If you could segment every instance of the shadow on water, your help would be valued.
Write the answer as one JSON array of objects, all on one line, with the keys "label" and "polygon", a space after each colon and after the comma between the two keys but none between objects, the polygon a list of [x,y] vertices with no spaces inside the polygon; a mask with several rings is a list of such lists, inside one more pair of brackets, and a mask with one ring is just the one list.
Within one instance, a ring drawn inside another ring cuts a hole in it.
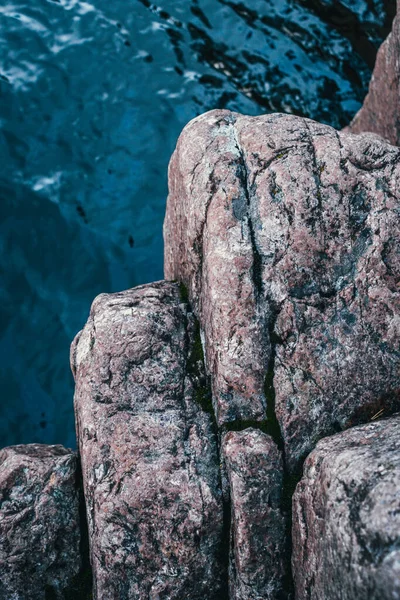
[{"label": "shadow on water", "polygon": [[360,105],[367,88],[377,48],[389,31],[395,8],[395,0],[255,0],[249,2],[234,0],[158,0],[158,4],[143,0],[114,1],[102,0],[37,0],[33,3],[11,0],[0,7],[0,120],[0,153],[2,168],[0,176],[0,270],[1,274],[0,345],[0,387],[3,393],[0,411],[0,445],[33,441],[74,443],[72,407],[73,382],[68,369],[68,347],[75,333],[83,326],[93,297],[100,292],[110,292],[162,278],[162,227],[167,189],[166,177],[168,161],[180,130],[191,117],[217,106],[251,114],[273,111],[283,111],[306,116],[340,127],[346,124]]}]

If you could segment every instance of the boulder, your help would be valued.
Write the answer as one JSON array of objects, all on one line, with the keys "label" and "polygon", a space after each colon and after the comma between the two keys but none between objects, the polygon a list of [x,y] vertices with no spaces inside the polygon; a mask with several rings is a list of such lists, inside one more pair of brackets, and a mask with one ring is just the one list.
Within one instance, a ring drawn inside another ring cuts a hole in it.
[{"label": "boulder", "polygon": [[94,599],[101,600],[216,599],[222,597],[221,584],[225,577],[221,561],[223,516],[216,438],[212,416],[208,411],[208,390],[204,372],[201,343],[197,325],[187,305],[182,301],[179,286],[173,283],[160,282],[119,293],[99,296],[93,303],[89,320],[72,345],[71,362],[76,382],[75,409],[87,511],[94,583]]},{"label": "boulder", "polygon": [[368,92],[362,107],[356,115],[348,128],[352,133],[371,132],[376,133],[395,145],[400,145],[400,26],[400,0],[397,1],[397,15],[393,23],[392,31],[381,46],[378,52],[375,65]]},{"label": "boulder", "polygon": [[399,289],[400,261],[399,217],[400,151],[373,134],[351,135],[300,117],[278,114],[249,117],[218,109],[194,119],[186,126],[179,139],[169,167],[169,193],[164,229],[166,278],[183,281],[198,319],[206,351],[206,367],[211,379],[214,406],[219,426],[236,421],[260,421],[278,419],[284,442],[287,467],[294,473],[320,438],[369,420],[379,411],[386,416],[400,407],[399,333],[400,293]]},{"label": "boulder", "polygon": [[281,454],[272,438],[261,431],[251,428],[241,431],[230,431],[223,436],[222,447],[222,455],[229,485],[231,517],[229,576],[230,600],[274,600],[288,598],[285,594],[286,546],[286,523],[282,508],[283,466]]},{"label": "boulder", "polygon": [[80,543],[79,494],[77,482],[77,462],[75,453],[59,445],[49,446],[38,444],[9,446],[0,451],[0,600],[62,600],[74,597],[75,584],[81,568]]},{"label": "boulder", "polygon": [[400,415],[358,427],[320,441],[305,462],[303,477],[297,487],[293,499],[293,556],[292,561],[297,600],[394,600],[400,598]]}]

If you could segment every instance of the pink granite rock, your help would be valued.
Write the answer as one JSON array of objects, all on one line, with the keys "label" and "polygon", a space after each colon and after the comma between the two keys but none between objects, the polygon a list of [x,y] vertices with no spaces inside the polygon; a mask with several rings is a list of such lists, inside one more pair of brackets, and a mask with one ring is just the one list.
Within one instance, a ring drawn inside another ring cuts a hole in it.
[{"label": "pink granite rock", "polygon": [[239,432],[231,431],[224,435],[222,443],[222,454],[229,483],[231,510],[231,521],[229,583],[231,600],[273,600],[288,597],[285,593],[286,543],[285,518],[282,511],[283,466],[281,454],[272,438],[259,430],[250,428]]},{"label": "pink granite rock", "polygon": [[77,577],[81,569],[79,503],[75,453],[60,446],[47,446],[39,444],[31,444],[8,447],[0,451],[0,600],[61,600],[73,597]]},{"label": "pink granite rock", "polygon": [[386,415],[400,407],[399,336],[400,293],[399,288],[400,262],[399,218],[400,151],[372,134],[350,135],[303,118],[279,114],[250,117],[219,110],[200,116],[187,125],[180,137],[169,167],[169,195],[164,229],[166,278],[183,280],[200,323],[206,351],[206,366],[211,377],[214,405],[219,425],[236,420],[265,420],[268,408],[272,417],[275,409],[284,440],[287,465],[293,471],[320,438],[369,419],[381,409]]},{"label": "pink granite rock", "polygon": [[348,128],[352,133],[373,132],[383,137],[393,144],[400,145],[400,0],[397,1],[397,15],[393,23],[392,31],[379,49],[368,93],[360,110],[356,115]]},{"label": "pink granite rock", "polygon": [[119,293],[100,296],[94,301],[88,322],[71,347],[71,362],[76,381],[75,406],[91,545],[91,558],[94,577],[94,598],[100,600],[221,599],[221,584],[224,574],[220,559],[223,519],[216,440],[211,415],[203,409],[207,402],[207,389],[203,369],[201,344],[193,317],[180,297],[179,285],[160,282]]},{"label": "pink granite rock", "polygon": [[293,571],[296,588],[296,600],[394,600],[400,598],[400,416],[354,428],[342,433],[320,441],[305,463],[303,477],[297,487],[293,500]]},{"label": "pink granite rock", "polygon": [[219,424],[236,420],[261,420],[265,418],[266,404],[263,391],[265,374],[268,364],[268,335],[266,314],[257,310],[260,273],[256,272],[254,248],[254,234],[251,230],[251,221],[247,218],[248,204],[247,174],[237,140],[237,131],[234,125],[236,117],[227,111],[213,111],[194,120],[183,130],[169,168],[169,183],[170,191],[164,228],[165,246],[165,274],[167,279],[178,279],[188,286],[190,298],[205,334],[206,362],[211,375],[215,410]]}]

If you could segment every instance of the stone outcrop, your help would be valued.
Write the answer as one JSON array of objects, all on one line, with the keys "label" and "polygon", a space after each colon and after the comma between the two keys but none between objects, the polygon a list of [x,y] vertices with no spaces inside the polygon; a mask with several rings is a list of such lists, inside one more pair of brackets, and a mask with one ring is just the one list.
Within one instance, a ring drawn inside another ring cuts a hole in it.
[{"label": "stone outcrop", "polygon": [[[391,35],[380,49],[366,102],[349,127],[341,132],[304,118],[280,114],[249,117],[223,110],[213,111],[190,121],[180,137],[169,167],[169,194],[164,228],[166,280],[95,299],[86,325],[71,346],[71,366],[76,384],[75,409],[80,465],[74,453],[60,446],[27,445],[7,448],[0,452],[0,600],[226,600],[294,600],[338,600],[400,600],[400,415],[392,415],[400,409],[400,149],[390,145],[400,143],[400,68],[400,19],[396,18]],[[82,478],[88,529],[83,515]]]},{"label": "stone outcrop", "polygon": [[287,598],[284,587],[286,563],[286,523],[282,508],[283,467],[281,454],[272,438],[259,430],[249,428],[243,431],[226,433],[223,438],[221,452],[229,483],[231,511],[231,520],[229,574],[230,600],[271,600]]},{"label": "stone outcrop", "polygon": [[[297,598],[337,600],[329,578],[339,584],[340,564],[347,564],[344,599],[368,597],[386,578],[393,598],[397,592],[398,557],[395,540],[396,530],[395,483],[389,468],[398,469],[395,457],[388,467],[376,448],[382,442],[389,460],[399,452],[393,440],[399,417],[360,427],[355,426],[400,410],[399,279],[400,151],[374,134],[353,135],[298,117],[277,114],[249,118],[226,111],[213,111],[192,121],[183,131],[169,167],[170,192],[164,229],[166,277],[170,280],[96,298],[88,322],[71,347],[71,364],[76,382],[75,409],[88,521],[95,600],[185,600],[289,600],[292,590],[289,523],[293,517],[293,563]],[[292,516],[287,508],[303,461],[321,439],[306,465],[305,474],[297,489]],[[386,485],[387,506],[378,506],[376,497]]]},{"label": "stone outcrop", "polygon": [[49,446],[38,444],[5,447],[0,453],[0,600],[62,600],[73,597],[76,580],[81,568],[80,544],[79,497],[76,467],[76,454],[59,445]]},{"label": "stone outcrop", "polygon": [[303,118],[278,114],[251,118],[217,109],[190,122],[181,135],[169,167],[169,195],[164,229],[166,278],[183,280],[200,323],[206,352],[206,366],[211,377],[214,406],[220,427],[230,421],[263,421],[276,410],[284,441],[287,466],[293,472],[320,438],[371,419],[378,411],[386,415],[400,407],[399,338],[399,213],[400,151],[372,134],[350,135]]},{"label": "stone outcrop", "polygon": [[400,145],[400,0],[397,1],[397,15],[393,23],[392,31],[380,48],[378,52],[375,65],[368,92],[361,109],[356,115],[348,128],[352,133],[373,132],[383,137],[393,144]]},{"label": "stone outcrop", "polygon": [[[399,519],[400,415],[389,417],[400,410],[400,151],[382,138],[398,143],[400,26],[397,18],[391,36],[380,50],[366,103],[349,128],[342,132],[303,118],[279,114],[251,118],[220,109],[189,122],[180,137],[169,167],[169,194],[164,229],[166,280],[95,299],[86,325],[71,345],[71,365],[76,384],[74,404],[81,466],[74,453],[59,446],[30,445],[7,448],[0,453],[0,600],[68,600],[88,597],[88,553],[93,573],[93,600],[292,600],[293,590],[297,600],[400,600],[400,523]],[[80,467],[82,471],[88,530],[82,514]],[[304,459],[305,468],[289,509]]]},{"label": "stone outcrop", "polygon": [[293,572],[296,585],[296,600],[392,600],[400,598],[400,497],[399,491],[400,471],[400,415],[389,419],[359,427],[320,441],[305,463],[304,475],[296,490],[293,500]]},{"label": "stone outcrop", "polygon": [[94,301],[88,322],[72,346],[71,363],[76,382],[75,407],[88,519],[94,586],[94,598],[98,600],[223,599],[221,582],[226,580],[222,563],[223,513],[216,440],[212,416],[207,412],[208,394],[203,368],[201,343],[194,318],[181,298],[179,285],[160,282],[120,293],[100,296]]}]

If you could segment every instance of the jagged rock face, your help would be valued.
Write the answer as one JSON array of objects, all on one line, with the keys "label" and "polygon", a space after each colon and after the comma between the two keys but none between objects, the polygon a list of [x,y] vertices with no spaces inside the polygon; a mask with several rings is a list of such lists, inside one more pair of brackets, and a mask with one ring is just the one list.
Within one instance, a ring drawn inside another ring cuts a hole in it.
[{"label": "jagged rock face", "polygon": [[224,435],[222,442],[222,455],[229,484],[231,511],[231,522],[229,576],[230,600],[274,600],[288,597],[284,590],[285,576],[285,560],[286,544],[285,519],[282,509],[283,466],[281,454],[272,438],[259,430],[250,428],[237,432],[231,431]]},{"label": "jagged rock face", "polygon": [[0,600],[47,600],[51,598],[62,600],[74,589],[74,581],[81,568],[80,543],[79,502],[76,469],[76,454],[59,445],[49,446],[38,444],[5,447],[0,453]]},{"label": "jagged rock face", "polygon": [[304,475],[297,487],[293,500],[293,556],[292,560],[297,600],[392,600],[400,598],[400,498],[399,491],[400,469],[400,416],[355,428],[321,441],[305,462]]},{"label": "jagged rock face", "polygon": [[367,420],[382,409],[386,415],[400,406],[399,339],[399,213],[400,151],[375,136],[340,133],[327,126],[305,119],[281,114],[247,117],[225,111],[212,111],[193,120],[183,131],[169,167],[169,195],[164,229],[166,278],[183,280],[204,333],[207,368],[211,376],[214,405],[219,425],[236,420],[263,420],[274,405],[283,436],[288,467],[294,471],[318,439]]},{"label": "jagged rock face", "polygon": [[75,407],[88,519],[94,582],[94,598],[99,600],[156,599],[215,599],[223,597],[220,583],[224,576],[220,560],[223,522],[222,501],[216,443],[211,414],[202,409],[206,396],[201,347],[194,319],[181,299],[178,284],[161,282],[120,293],[100,296],[94,301],[88,323],[72,345],[71,362],[76,381]]},{"label": "jagged rock face", "polygon": [[354,118],[348,129],[352,133],[373,132],[385,138],[393,144],[400,145],[400,65],[399,61],[400,53],[400,0],[397,4],[397,15],[393,23],[392,31],[379,49],[373,73],[369,87],[369,91],[360,110]]}]

